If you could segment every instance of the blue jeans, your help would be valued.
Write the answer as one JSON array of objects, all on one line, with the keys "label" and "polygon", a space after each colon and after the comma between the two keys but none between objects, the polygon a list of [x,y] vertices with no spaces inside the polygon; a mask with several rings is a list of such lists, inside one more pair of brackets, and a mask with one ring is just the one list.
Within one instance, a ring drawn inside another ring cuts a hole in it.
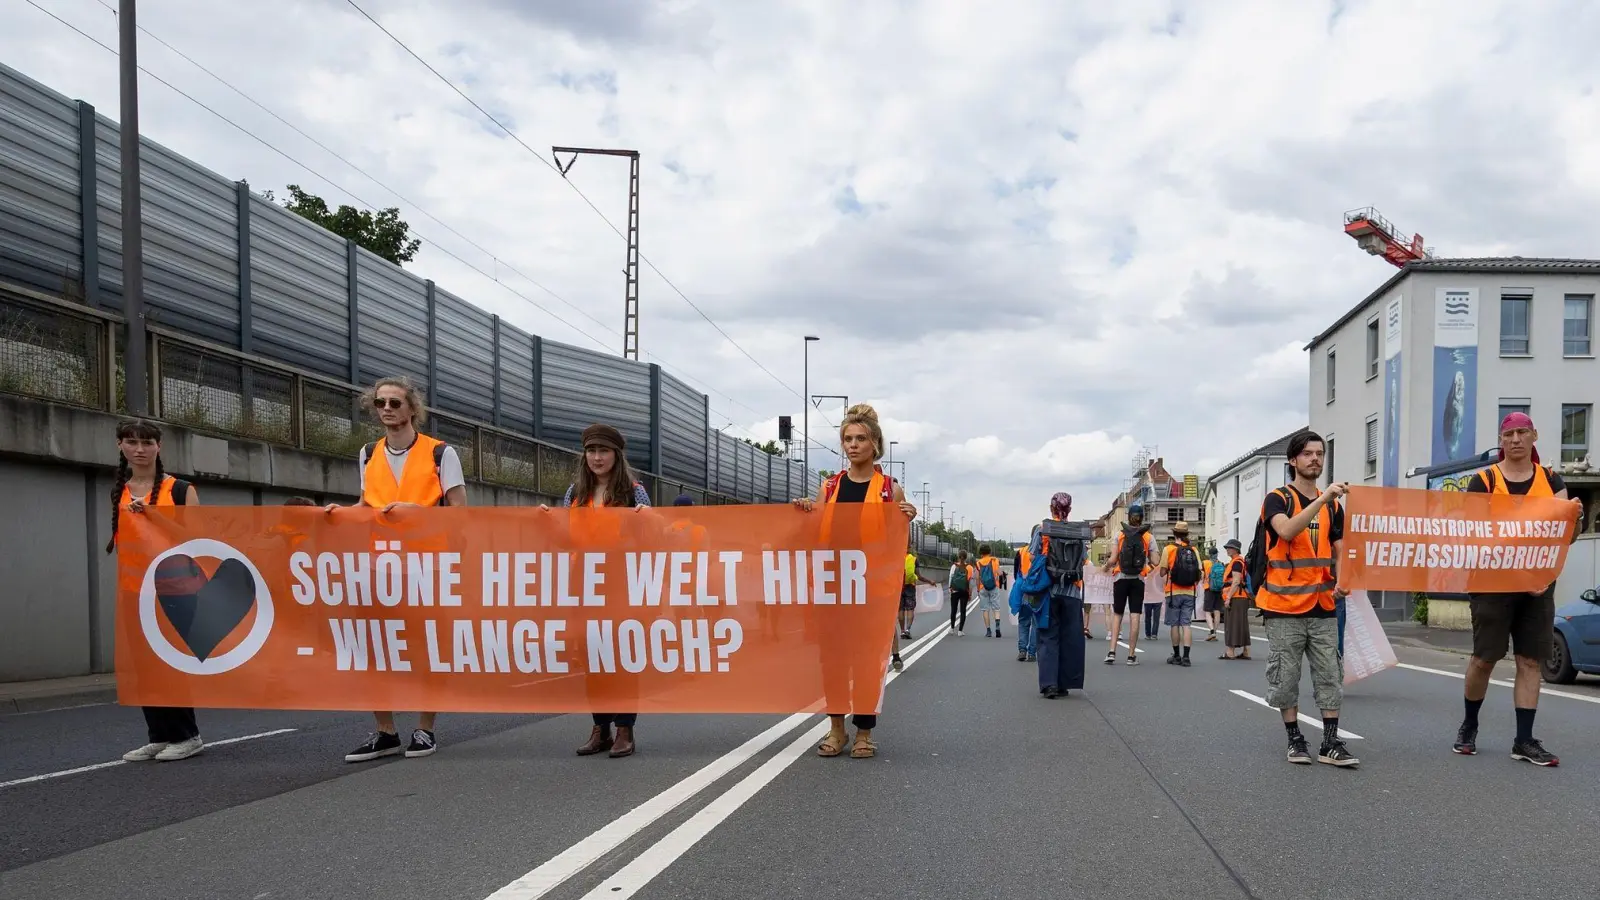
[{"label": "blue jeans", "polygon": [[1020,607],[1018,615],[1018,638],[1017,645],[1019,653],[1035,654],[1037,649],[1037,624],[1032,610],[1028,603],[1023,602]]},{"label": "blue jeans", "polygon": [[1342,658],[1345,652],[1344,643],[1346,620],[1346,598],[1342,597],[1336,597],[1336,612],[1338,636],[1338,655]]},{"label": "blue jeans", "polygon": [[1143,626],[1144,636],[1149,639],[1153,639],[1157,637],[1160,624],[1163,602],[1143,603]]}]

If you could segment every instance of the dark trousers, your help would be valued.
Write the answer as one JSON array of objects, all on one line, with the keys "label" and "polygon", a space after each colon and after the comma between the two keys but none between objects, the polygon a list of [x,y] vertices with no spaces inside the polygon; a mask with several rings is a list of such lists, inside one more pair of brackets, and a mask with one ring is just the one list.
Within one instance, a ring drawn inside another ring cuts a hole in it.
[{"label": "dark trousers", "polygon": [[592,715],[594,724],[599,727],[608,728],[613,726],[633,728],[637,718],[637,713],[618,713],[614,714],[594,713]]},{"label": "dark trousers", "polygon": [[1083,605],[1081,596],[1051,596],[1048,627],[1038,630],[1037,658],[1040,691],[1053,687],[1062,690],[1083,689],[1085,673],[1085,639],[1083,633]]},{"label": "dark trousers", "polygon": [[871,730],[875,728],[877,724],[878,716],[874,714],[856,714],[851,717],[852,723],[859,729]]},{"label": "dark trousers", "polygon": [[1161,623],[1162,602],[1143,604],[1143,631],[1146,638],[1153,639],[1158,636],[1158,628]]},{"label": "dark trousers", "polygon": [[197,736],[199,732],[194,709],[190,708],[162,707],[144,707],[142,709],[147,725],[148,741],[152,743],[177,743],[189,740]]},{"label": "dark trousers", "polygon": [[950,598],[951,610],[950,609],[951,626],[960,630],[964,630],[969,599],[968,591],[952,590]]}]

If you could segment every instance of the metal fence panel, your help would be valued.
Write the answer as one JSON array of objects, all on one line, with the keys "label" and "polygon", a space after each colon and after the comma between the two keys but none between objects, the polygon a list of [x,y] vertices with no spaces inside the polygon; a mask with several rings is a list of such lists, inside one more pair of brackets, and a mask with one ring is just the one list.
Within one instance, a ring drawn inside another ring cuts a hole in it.
[{"label": "metal fence panel", "polygon": [[545,440],[578,447],[583,429],[596,422],[611,424],[622,433],[628,444],[627,456],[631,465],[642,470],[648,466],[650,429],[650,373],[647,365],[550,341],[542,341],[543,407]]},{"label": "metal fence panel", "polygon": [[698,484],[704,477],[704,460],[707,427],[705,397],[678,379],[663,371],[661,377],[661,416],[662,474],[666,477]]},{"label": "metal fence panel", "polygon": [[752,502],[763,502],[771,497],[771,456],[758,448],[751,447],[752,483]]},{"label": "metal fence panel", "polygon": [[426,283],[373,253],[357,248],[358,371],[360,384],[368,385],[381,377],[403,374],[426,388],[429,403],[435,402],[433,385],[427,383],[428,367]]},{"label": "metal fence panel", "polygon": [[436,286],[436,328],[438,347],[437,375],[439,383],[433,390],[440,403],[454,413],[491,423],[493,415],[493,316]]},{"label": "metal fence panel", "polygon": [[250,243],[254,345],[259,355],[346,382],[349,377],[349,329],[346,242],[341,238],[253,193],[250,199]]},{"label": "metal fence panel", "polygon": [[502,321],[500,325],[500,393],[501,427],[528,434],[533,432],[535,407],[533,372],[534,341],[532,336]]},{"label": "metal fence panel", "polygon": [[741,442],[719,430],[715,435],[717,474],[717,492],[735,497],[738,478],[737,471],[737,456]]},{"label": "metal fence panel", "polygon": [[0,277],[49,292],[60,292],[66,283],[82,277],[81,222],[79,207],[79,162],[78,113],[76,103],[0,65]]}]

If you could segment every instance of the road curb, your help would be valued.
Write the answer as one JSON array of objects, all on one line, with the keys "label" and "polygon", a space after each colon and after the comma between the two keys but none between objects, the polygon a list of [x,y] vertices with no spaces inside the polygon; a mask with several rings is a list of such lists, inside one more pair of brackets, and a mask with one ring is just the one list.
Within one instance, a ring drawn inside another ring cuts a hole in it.
[{"label": "road curb", "polygon": [[0,697],[0,715],[19,713],[41,712],[81,706],[116,702],[117,689],[113,686],[87,687],[68,691],[11,697]]}]

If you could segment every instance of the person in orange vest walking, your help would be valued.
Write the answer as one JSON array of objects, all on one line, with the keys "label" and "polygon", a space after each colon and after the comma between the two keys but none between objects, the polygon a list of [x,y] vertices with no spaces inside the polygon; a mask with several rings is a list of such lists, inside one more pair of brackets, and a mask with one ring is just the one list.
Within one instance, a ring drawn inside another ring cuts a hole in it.
[{"label": "person in orange vest walking", "polygon": [[[1346,493],[1346,484],[1334,483],[1319,492],[1318,481],[1324,469],[1325,443],[1317,433],[1306,431],[1293,436],[1286,451],[1295,477],[1289,485],[1271,492],[1264,501],[1261,517],[1265,534],[1265,569],[1256,596],[1269,642],[1268,705],[1280,711],[1288,740],[1287,761],[1307,765],[1315,760],[1338,767],[1353,767],[1360,763],[1338,736],[1342,701],[1343,668],[1338,646],[1336,599],[1349,593],[1337,585],[1337,566],[1342,554],[1345,517],[1339,499]],[[1309,662],[1315,700],[1322,714],[1323,739],[1318,755],[1313,757],[1298,724],[1300,679],[1303,659]]]},{"label": "person in orange vest walking", "polygon": [[1167,660],[1168,664],[1189,667],[1192,642],[1192,626],[1197,594],[1203,576],[1203,568],[1197,552],[1189,540],[1188,522],[1180,521],[1173,525],[1175,542],[1166,547],[1160,572],[1167,586],[1165,623],[1170,629],[1172,644],[1172,654]]},{"label": "person in orange vest walking", "polygon": [[[1541,687],[1543,664],[1553,652],[1555,612],[1554,582],[1538,594],[1475,594],[1469,599],[1473,633],[1473,652],[1467,668],[1464,693],[1465,715],[1452,748],[1456,754],[1476,755],[1480,711],[1494,667],[1512,648],[1515,658],[1514,713],[1517,721],[1511,757],[1543,767],[1559,766],[1559,759],[1532,735]],[[1506,415],[1499,428],[1501,461],[1473,475],[1466,486],[1470,492],[1568,499],[1563,477],[1541,463],[1535,444],[1539,436],[1529,416],[1518,411]]]},{"label": "person in orange vest walking", "polygon": [[[1017,660],[1023,662],[1036,661],[1037,643],[1037,622],[1031,604],[1023,602],[1016,606],[1018,623],[1018,647]],[[1029,545],[1018,548],[1014,563],[1013,582],[1022,580],[1030,571],[1034,557]]]},{"label": "person in orange vest walking", "polygon": [[1154,569],[1155,544],[1148,527],[1144,522],[1143,505],[1135,503],[1129,506],[1128,522],[1117,535],[1113,551],[1102,570],[1108,573],[1116,572],[1113,584],[1113,605],[1108,632],[1108,648],[1104,663],[1108,666],[1114,664],[1124,614],[1128,615],[1129,629],[1127,666],[1138,666],[1137,651],[1141,617],[1145,596],[1145,579]]},{"label": "person in orange vest walking", "polygon": [[[112,488],[111,537],[105,549],[108,554],[116,551],[121,512],[142,515],[148,508],[199,505],[198,494],[192,484],[165,473],[161,454],[162,429],[156,424],[139,418],[120,423],[117,429],[118,465],[116,480]],[[144,707],[142,711],[147,725],[147,744],[124,754],[122,759],[129,762],[182,760],[202,752],[204,747],[193,708],[167,707]],[[204,575],[193,571],[185,574],[204,582]],[[157,579],[169,577],[158,567]]]},{"label": "person in orange vest walking", "polygon": [[1246,562],[1241,553],[1241,543],[1236,539],[1229,539],[1224,548],[1230,558],[1221,564],[1223,571],[1224,641],[1224,651],[1220,658],[1226,660],[1249,660],[1252,637],[1250,633],[1249,615],[1251,608],[1251,601],[1246,585]]},{"label": "person in orange vest walking", "polygon": [[973,568],[973,575],[976,580],[975,586],[978,591],[979,604],[985,626],[985,636],[1002,637],[1001,626],[1001,595],[1000,586],[1002,574],[999,562],[992,554],[992,547],[986,543],[980,545],[978,550],[979,556]]},{"label": "person in orange vest walking", "polygon": [[[372,409],[385,430],[384,438],[364,446],[358,455],[361,495],[357,505],[389,514],[398,509],[467,505],[464,471],[456,448],[417,430],[426,423],[427,411],[422,392],[406,377],[398,376],[380,378],[364,397],[365,404]],[[345,762],[363,762],[403,753],[407,759],[431,756],[437,748],[435,712],[422,712],[408,743],[402,747],[392,711],[375,711],[376,730],[362,744],[345,755]],[[340,508],[336,503],[325,507],[330,515]]]}]

